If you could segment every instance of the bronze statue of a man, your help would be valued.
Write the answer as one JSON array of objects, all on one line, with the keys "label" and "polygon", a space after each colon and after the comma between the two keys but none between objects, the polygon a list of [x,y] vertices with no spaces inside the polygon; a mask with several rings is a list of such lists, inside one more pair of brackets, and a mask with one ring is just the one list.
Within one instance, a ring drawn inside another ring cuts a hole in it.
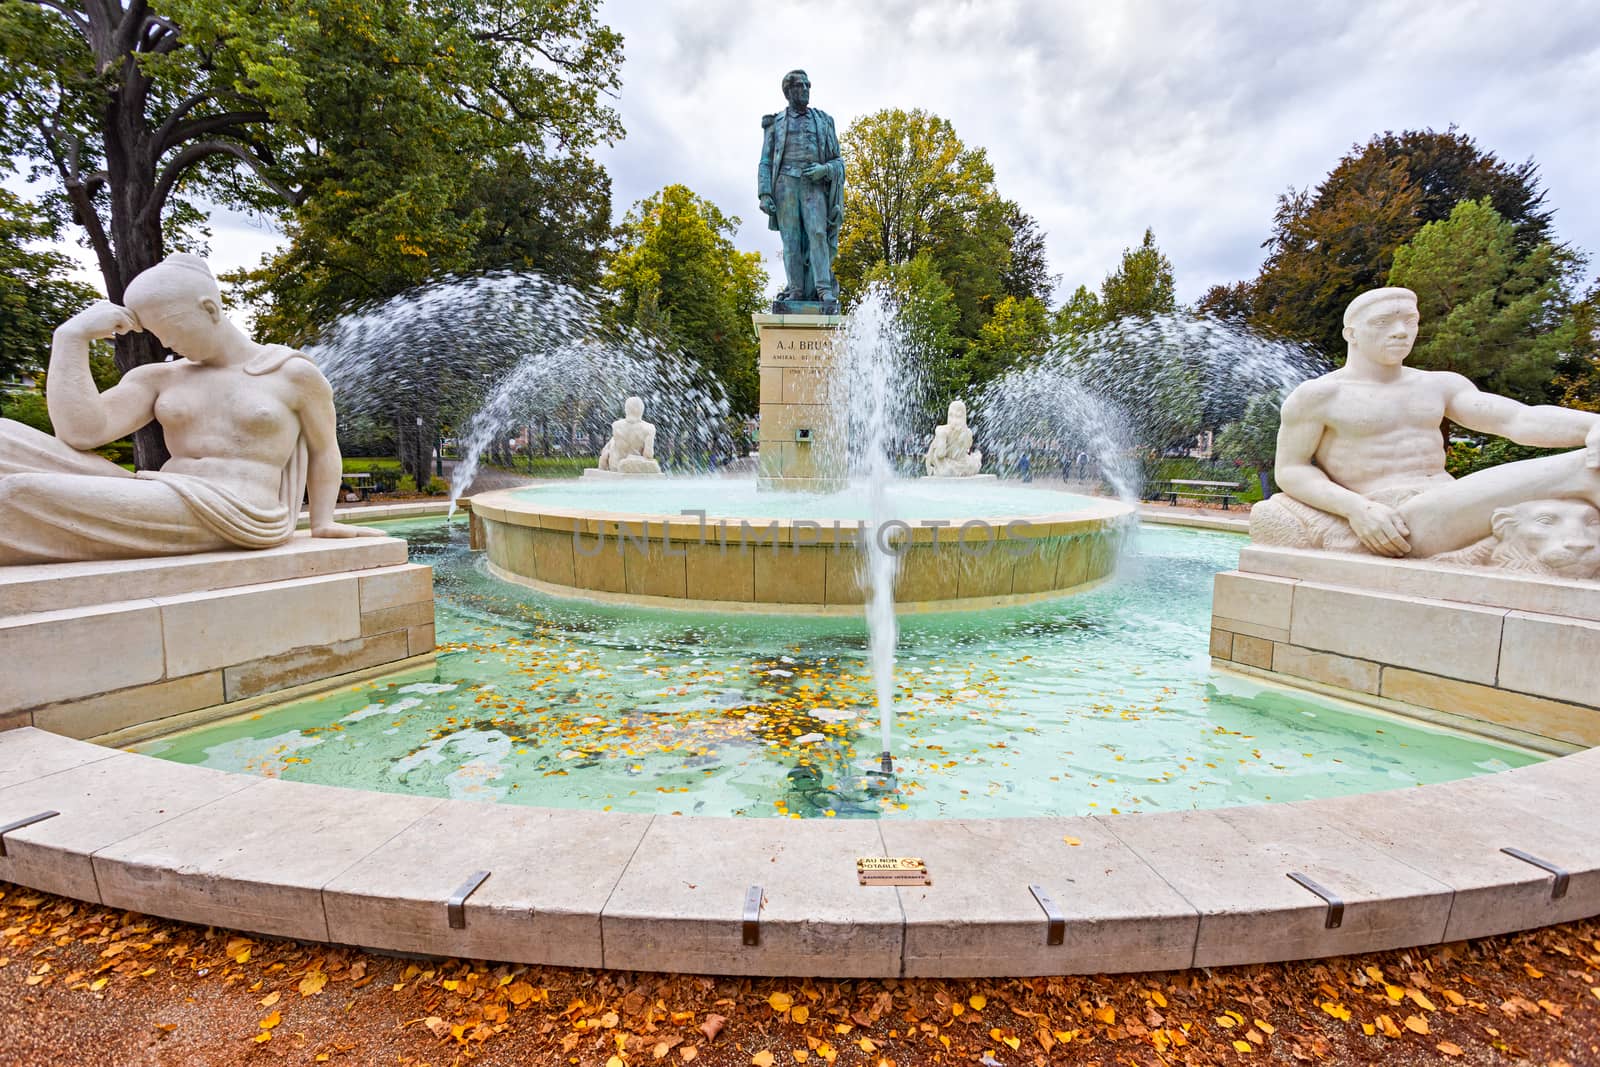
[{"label": "bronze statue of a man", "polygon": [[770,229],[780,231],[787,284],[774,303],[774,312],[838,312],[838,294],[831,267],[837,251],[843,211],[844,170],[833,118],[809,105],[810,83],[805,71],[795,69],[784,76],[782,88],[789,105],[784,111],[763,117],[764,141],[758,172],[758,193],[761,209],[768,217]]}]

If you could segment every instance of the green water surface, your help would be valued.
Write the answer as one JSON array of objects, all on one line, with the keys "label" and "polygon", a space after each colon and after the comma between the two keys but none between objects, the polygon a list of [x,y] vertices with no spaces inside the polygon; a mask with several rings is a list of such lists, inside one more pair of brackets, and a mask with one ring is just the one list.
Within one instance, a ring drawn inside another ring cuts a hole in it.
[{"label": "green water surface", "polygon": [[413,560],[436,567],[438,666],[361,685],[137,746],[139,752],[226,770],[399,793],[636,812],[787,817],[1000,817],[1170,810],[1313,798],[1433,783],[1535,762],[1527,753],[1363,712],[1212,671],[1207,653],[1212,575],[1236,565],[1243,536],[1147,525],[1131,540],[1116,581],[1085,594],[1017,609],[902,618],[891,781],[872,774],[881,745],[860,619],[704,615],[617,608],[555,599],[489,578],[467,546],[465,522],[424,519],[384,525],[410,541]]}]

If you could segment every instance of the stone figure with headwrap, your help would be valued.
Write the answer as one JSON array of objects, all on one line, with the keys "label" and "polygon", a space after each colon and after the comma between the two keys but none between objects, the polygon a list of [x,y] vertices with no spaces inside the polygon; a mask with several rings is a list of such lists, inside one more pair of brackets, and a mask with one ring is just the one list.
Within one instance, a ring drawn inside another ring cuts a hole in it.
[{"label": "stone figure with headwrap", "polygon": [[[313,362],[290,347],[255,343],[222,313],[220,290],[204,259],[179,253],[136,276],[124,294],[125,306],[99,300],[55,330],[45,394],[56,437],[0,418],[0,565],[131,558],[280,545],[294,534],[303,498],[309,502],[312,537],[382,536],[380,531],[334,523],[333,514],[342,472],[331,387]],[[180,358],[134,368],[102,394],[90,377],[88,352],[91,342],[135,330],[149,331]],[[171,457],[160,471],[129,472],[90,451],[134,432],[152,420],[160,422]]]}]

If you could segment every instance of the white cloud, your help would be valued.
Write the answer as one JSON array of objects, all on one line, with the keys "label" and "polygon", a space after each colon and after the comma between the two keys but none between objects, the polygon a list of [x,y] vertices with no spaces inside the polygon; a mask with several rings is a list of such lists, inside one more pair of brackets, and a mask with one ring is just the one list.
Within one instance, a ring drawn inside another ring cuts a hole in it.
[{"label": "white cloud", "polygon": [[[607,0],[600,16],[627,37],[619,108],[628,137],[599,155],[613,176],[616,214],[668,183],[681,182],[743,220],[740,247],[762,252],[776,277],[779,245],[754,204],[761,115],[783,106],[778,81],[793,66],[810,72],[815,103],[845,125],[883,107],[925,107],[951,120],[967,143],[988,150],[1002,191],[1039,219],[1063,287],[1096,283],[1149,225],[1175,264],[1180,299],[1193,300],[1210,285],[1254,275],[1279,192],[1317,183],[1350,146],[1386,129],[1457,126],[1507,161],[1538,160],[1560,238],[1600,255],[1600,202],[1594,195],[1600,148],[1600,23],[1584,5],[1548,0],[1265,4],[1246,0],[1204,4],[1027,0],[811,0],[801,4],[749,3],[744,0]],[[223,212],[213,218],[212,260],[220,271],[255,263],[283,238],[262,221]],[[95,274],[91,255],[75,247],[87,278]]]},{"label": "white cloud", "polygon": [[815,103],[845,124],[878,108],[923,106],[950,119],[965,141],[988,150],[1002,191],[1040,219],[1062,285],[1095,284],[1149,225],[1175,264],[1181,299],[1193,300],[1209,285],[1254,275],[1279,192],[1319,181],[1350,146],[1386,129],[1457,126],[1504,159],[1539,161],[1561,238],[1600,254],[1600,210],[1591,197],[1600,143],[1600,23],[1578,5],[1554,3],[1317,3],[1283,6],[1248,2],[1189,4],[926,0],[867,3],[822,0],[782,5],[691,0],[608,0],[601,16],[626,35],[627,62],[619,107],[629,138],[602,155],[614,178],[618,212],[669,182],[682,182],[744,220],[740,246],[761,251],[776,273],[777,242],[753,203],[760,116],[783,105],[777,82],[791,66],[808,69]]}]

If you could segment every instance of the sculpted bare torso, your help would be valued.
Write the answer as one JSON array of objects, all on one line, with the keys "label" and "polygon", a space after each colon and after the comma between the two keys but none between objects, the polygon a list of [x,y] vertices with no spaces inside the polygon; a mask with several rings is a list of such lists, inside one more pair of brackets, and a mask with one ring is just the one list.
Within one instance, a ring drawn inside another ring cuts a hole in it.
[{"label": "sculpted bare torso", "polygon": [[[1404,367],[1420,328],[1417,298],[1410,290],[1390,286],[1359,295],[1346,309],[1343,334],[1349,345],[1346,366],[1297,387],[1283,403],[1274,472],[1282,492],[1310,508],[1344,519],[1363,547],[1380,555],[1428,557],[1465,547],[1489,536],[1494,511],[1530,500],[1576,498],[1600,505],[1600,416],[1547,405],[1532,406],[1482,391],[1462,375]],[[1470,430],[1505,437],[1524,445],[1582,450],[1492,467],[1455,480],[1446,471],[1442,426],[1447,420]]]}]

